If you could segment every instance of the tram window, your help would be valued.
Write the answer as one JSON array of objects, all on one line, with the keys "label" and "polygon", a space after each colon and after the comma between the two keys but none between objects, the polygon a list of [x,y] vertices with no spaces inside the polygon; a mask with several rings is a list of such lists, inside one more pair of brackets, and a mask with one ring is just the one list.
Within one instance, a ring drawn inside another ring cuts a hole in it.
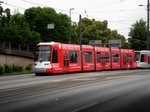
[{"label": "tram window", "polygon": [[101,53],[97,52],[97,62],[101,62]]},{"label": "tram window", "polygon": [[105,61],[108,62],[109,62],[109,53],[105,53]]},{"label": "tram window", "polygon": [[113,62],[119,62],[119,58],[118,54],[114,54],[112,55],[113,57]]},{"label": "tram window", "polygon": [[126,56],[126,62],[129,62],[129,57],[127,53]]},{"label": "tram window", "polygon": [[148,64],[150,64],[150,56],[148,56]]},{"label": "tram window", "polygon": [[144,62],[144,54],[141,54],[141,62]]},{"label": "tram window", "polygon": [[140,56],[140,52],[135,52],[135,56],[134,57],[135,61],[139,61]]},{"label": "tram window", "polygon": [[58,54],[57,50],[53,50],[52,57],[52,63],[58,63]]},{"label": "tram window", "polygon": [[65,53],[64,56],[64,60],[68,60],[68,53]]},{"label": "tram window", "polygon": [[141,62],[148,62],[148,55],[146,54],[141,54]]},{"label": "tram window", "polygon": [[70,56],[70,62],[74,63],[77,62],[78,62],[78,52],[74,51],[71,51],[69,52]]},{"label": "tram window", "polygon": [[92,62],[92,53],[90,52],[86,52],[84,53],[85,59],[85,61],[88,62]]},{"label": "tram window", "polygon": [[132,62],[132,56],[129,56],[128,58],[128,62]]},{"label": "tram window", "polygon": [[129,55],[128,60],[129,63],[132,64],[132,55]]}]

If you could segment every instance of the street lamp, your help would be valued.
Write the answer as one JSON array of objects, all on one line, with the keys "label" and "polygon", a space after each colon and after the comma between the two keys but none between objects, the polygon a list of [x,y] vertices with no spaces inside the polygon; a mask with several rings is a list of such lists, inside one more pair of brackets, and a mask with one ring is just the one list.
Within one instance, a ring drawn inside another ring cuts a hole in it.
[{"label": "street lamp", "polygon": [[70,8],[69,11],[70,20],[69,33],[69,44],[71,44],[71,22],[72,24],[71,17],[71,11],[75,9],[74,8]]},{"label": "street lamp", "polygon": [[[147,8],[147,50],[149,50],[149,7],[150,3],[149,5],[149,0],[147,0],[147,6],[146,4]],[[140,4],[139,6],[146,6],[141,4]]]}]

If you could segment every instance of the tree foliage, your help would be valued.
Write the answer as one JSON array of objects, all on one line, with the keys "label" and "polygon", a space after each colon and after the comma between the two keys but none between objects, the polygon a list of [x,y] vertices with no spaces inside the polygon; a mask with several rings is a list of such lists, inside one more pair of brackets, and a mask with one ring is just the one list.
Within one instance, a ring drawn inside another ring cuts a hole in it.
[{"label": "tree foliage", "polygon": [[[71,24],[71,20],[70,17],[65,14],[59,13],[56,12],[53,8],[45,7],[44,8],[38,7],[33,7],[26,10],[24,14],[17,13],[17,14],[12,15],[11,16],[9,8],[4,10],[1,6],[0,9],[0,40],[10,42],[15,46],[21,45],[21,47],[25,48],[25,47],[34,45],[41,41],[45,42],[49,42],[52,41],[57,42],[68,43],[69,41],[69,31],[71,26],[71,38],[73,45],[74,43],[79,44],[79,27],[78,23],[75,23]],[[121,39],[124,45],[125,39],[123,35],[118,34],[117,30],[112,30],[108,28],[108,22],[106,21],[96,21],[95,19],[83,18],[82,19],[82,43],[84,44],[88,44],[90,40],[102,40],[103,43],[108,43],[108,40],[113,39]],[[48,29],[47,26],[49,24],[55,24],[54,29]]]},{"label": "tree foliage", "polygon": [[[69,27],[70,23],[70,19],[67,15],[60,13],[56,13],[56,11],[54,9],[46,7],[45,8],[37,7],[38,8],[35,7],[28,9],[25,11],[25,15],[26,19],[30,26],[31,30],[38,32],[41,36],[42,41],[55,41],[62,42],[66,43],[68,41]],[[47,29],[47,25],[50,24],[55,24],[54,29]]]},{"label": "tree foliage", "polygon": [[[11,42],[11,43],[13,47],[17,47],[19,44],[22,48],[26,48],[27,46],[31,46],[38,43],[39,41],[40,43],[40,34],[36,32],[30,30],[30,28],[28,22],[27,22],[25,17],[24,15],[19,13],[12,15],[10,14],[10,10],[8,9],[3,10],[1,7],[1,11],[2,11],[0,14],[1,14],[0,19],[0,27],[1,25],[0,29],[1,33],[0,34],[0,40],[4,42]],[[35,37],[36,35],[36,39]]]},{"label": "tree foliage", "polygon": [[111,39],[120,39],[122,42],[124,46],[125,41],[126,41],[125,37],[119,34],[118,34],[117,30],[112,30],[108,28],[108,22],[106,21],[97,21],[94,19],[83,18],[82,21],[82,43],[87,44],[88,44],[90,40],[102,40],[103,43],[109,43],[107,42]]},{"label": "tree foliage", "polygon": [[138,21],[136,21],[135,25],[134,23],[130,29],[129,35],[130,37],[128,40],[130,43],[132,49],[141,50],[146,49],[147,42],[146,31],[146,22],[142,19]]}]

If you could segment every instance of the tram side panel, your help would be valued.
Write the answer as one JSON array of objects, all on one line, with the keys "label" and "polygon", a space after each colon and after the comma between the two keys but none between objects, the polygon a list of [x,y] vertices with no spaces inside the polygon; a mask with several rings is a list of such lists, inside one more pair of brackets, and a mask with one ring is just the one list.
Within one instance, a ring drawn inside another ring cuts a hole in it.
[{"label": "tram side panel", "polygon": [[93,46],[87,45],[82,45],[82,55],[83,67],[83,71],[93,71],[94,69],[94,53]]},{"label": "tram side panel", "polygon": [[120,60],[120,49],[118,48],[111,48],[111,61],[112,65],[111,63],[112,69],[121,69]]},{"label": "tram side panel", "polygon": [[80,51],[80,46],[78,45],[64,44],[62,44],[62,53],[59,55],[63,57],[62,59],[63,67],[63,72],[76,72],[81,71],[81,63],[80,54],[81,56]]},{"label": "tram side panel", "polygon": [[52,69],[52,73],[54,74],[59,73],[63,73],[64,70],[62,69],[64,68],[63,65],[63,55],[61,55],[62,53],[62,45],[60,44],[56,44],[52,45],[52,53],[51,57]]},{"label": "tram side panel", "polygon": [[150,51],[148,50],[143,50],[141,51],[137,51],[135,52],[136,56],[135,55],[136,59],[136,60],[138,68],[150,68]]},{"label": "tram side panel", "polygon": [[96,57],[95,55],[96,61],[96,70],[109,70],[110,68],[110,52],[109,48],[103,47],[95,47],[95,53]]},{"label": "tram side panel", "polygon": [[68,45],[69,59],[69,72],[76,72],[81,71],[81,58],[80,60],[81,55],[80,52],[81,54],[80,50],[80,46],[78,45]]},{"label": "tram side panel", "polygon": [[130,63],[129,61],[130,67],[130,68],[134,68],[133,69],[137,68],[137,62],[135,60],[135,51],[131,49],[129,49],[129,57]]}]

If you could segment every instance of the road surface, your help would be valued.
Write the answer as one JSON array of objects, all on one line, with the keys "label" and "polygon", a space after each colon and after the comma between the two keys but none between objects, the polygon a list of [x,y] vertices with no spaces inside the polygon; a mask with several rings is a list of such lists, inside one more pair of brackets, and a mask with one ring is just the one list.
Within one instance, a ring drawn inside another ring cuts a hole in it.
[{"label": "road surface", "polygon": [[145,112],[150,111],[150,106],[149,108],[150,100],[150,70],[146,69],[142,70],[134,70],[112,71],[95,72],[85,73],[67,74],[51,76],[35,76],[34,74],[13,76],[0,77],[0,112],[111,112],[141,112]]}]

